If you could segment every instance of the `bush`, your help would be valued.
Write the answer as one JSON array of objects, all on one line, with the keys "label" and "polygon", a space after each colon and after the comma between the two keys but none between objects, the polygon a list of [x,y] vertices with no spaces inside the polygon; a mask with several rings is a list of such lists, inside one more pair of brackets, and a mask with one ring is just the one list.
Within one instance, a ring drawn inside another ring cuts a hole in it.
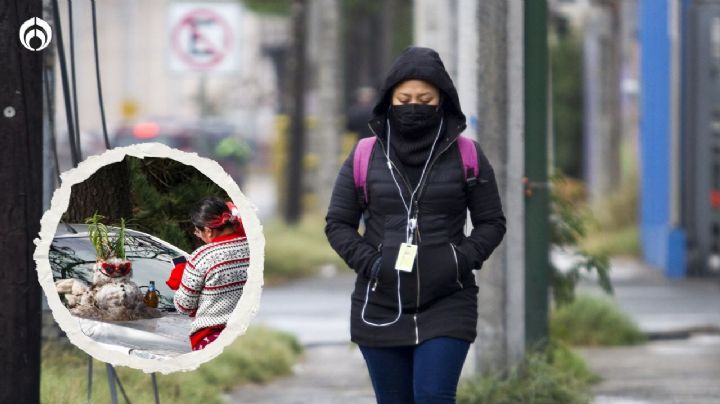
[{"label": "bush", "polygon": [[559,173],[552,176],[550,224],[552,245],[564,249],[566,253],[571,254],[576,261],[571,268],[563,270],[551,264],[551,283],[554,303],[559,306],[571,303],[575,297],[575,288],[583,272],[596,273],[599,286],[607,293],[612,293],[613,289],[609,275],[610,266],[607,254],[589,252],[583,248],[578,248],[588,233],[588,228],[593,219],[592,214],[582,201],[583,189],[580,183]]},{"label": "bush", "polygon": [[638,257],[641,250],[639,228],[635,225],[631,225],[624,228],[610,231],[603,231],[591,232],[581,244],[585,250],[592,254],[598,254],[610,256],[631,256]]},{"label": "bush", "polygon": [[604,231],[611,231],[623,229],[629,226],[636,226],[639,219],[638,214],[639,199],[638,190],[638,179],[636,174],[633,174],[621,184],[621,186],[611,193],[594,208],[594,214],[597,220],[598,227]]},{"label": "bush", "polygon": [[348,270],[346,265],[330,246],[324,232],[324,220],[318,216],[311,216],[303,219],[300,224],[294,226],[288,225],[278,221],[272,222],[264,226],[264,233],[266,237],[265,266],[265,280],[270,283],[274,283],[308,276],[316,274],[321,266],[329,264],[335,265],[344,270]]},{"label": "bush", "polygon": [[477,378],[462,381],[458,388],[457,403],[462,404],[504,404],[527,403],[543,404],[566,403],[586,403],[590,402],[589,385],[599,379],[590,371],[582,358],[564,346],[555,344],[549,347],[545,352],[533,353],[528,354],[521,364],[511,370],[508,376],[504,378],[498,375],[488,375]]},{"label": "bush", "polygon": [[596,254],[640,256],[640,248],[638,222],[638,210],[639,202],[637,173],[631,172],[619,188],[597,204],[593,209],[594,215],[596,219],[592,230],[582,242],[583,248]]},{"label": "bush", "polygon": [[[294,337],[288,334],[260,327],[251,327],[246,334],[227,347],[222,354],[194,371],[157,376],[160,396],[164,401],[215,403],[224,403],[222,394],[241,384],[250,382],[263,383],[277,377],[290,374],[293,366],[302,352],[302,348]],[[71,345],[57,342],[48,342],[43,346],[41,369],[41,402],[56,404],[85,402],[87,393],[87,355]],[[141,371],[127,368],[116,368],[118,375],[129,397],[132,402],[154,402],[150,380],[150,376]],[[109,402],[110,398],[104,364],[93,359],[93,382],[92,396],[93,402]]]},{"label": "bush", "polygon": [[633,320],[621,311],[614,302],[606,298],[579,295],[571,304],[555,309],[550,315],[550,330],[551,338],[571,345],[598,346],[631,345],[644,342],[645,337]]}]

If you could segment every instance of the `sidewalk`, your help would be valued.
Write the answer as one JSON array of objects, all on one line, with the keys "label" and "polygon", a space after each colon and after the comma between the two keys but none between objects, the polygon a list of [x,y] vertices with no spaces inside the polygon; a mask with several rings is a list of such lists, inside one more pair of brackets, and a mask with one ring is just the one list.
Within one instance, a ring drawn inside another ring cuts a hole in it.
[{"label": "sidewalk", "polygon": [[332,404],[336,403],[351,404],[375,404],[373,392],[361,353],[355,346],[347,345],[319,345],[306,348],[304,358],[295,368],[292,376],[284,378],[267,385],[258,385],[244,386],[232,393],[227,402],[232,403],[265,404]]},{"label": "sidewalk", "polygon": [[[593,387],[596,403],[720,403],[720,279],[698,278],[679,280],[668,280],[658,271],[635,260],[625,259],[613,259],[611,273],[617,304],[633,319],[650,338],[650,342],[639,346],[607,348],[583,348],[578,350],[587,360],[592,370],[602,377],[602,381]],[[592,283],[582,283],[580,292],[602,293]]]},{"label": "sidewalk", "polygon": [[334,403],[355,404],[374,404],[375,400],[370,380],[360,351],[350,343],[349,326],[350,296],[355,278],[352,273],[337,273],[331,268],[323,268],[321,276],[302,280],[278,287],[267,288],[263,292],[261,307],[254,322],[293,333],[305,348],[304,358],[297,364],[291,376],[263,385],[243,386],[230,394],[227,403],[273,404],[330,404]]},{"label": "sidewalk", "polygon": [[[618,259],[612,262],[612,276],[616,299],[621,308],[632,317],[653,340],[641,346],[606,348],[583,348],[578,350],[587,360],[592,370],[604,379],[592,388],[597,404],[624,403],[720,403],[720,279],[667,280],[658,272],[634,260]],[[334,274],[332,270],[324,269],[324,276],[303,280],[279,287],[267,288],[264,292],[256,323],[288,331],[296,335],[305,348],[305,356],[296,367],[293,375],[263,386],[244,386],[228,395],[228,402],[294,404],[299,403],[322,404],[329,403],[370,404],[375,402],[367,371],[360,352],[349,344],[349,305],[354,276],[349,273]],[[594,283],[585,281],[579,287],[579,293],[602,293]]]}]

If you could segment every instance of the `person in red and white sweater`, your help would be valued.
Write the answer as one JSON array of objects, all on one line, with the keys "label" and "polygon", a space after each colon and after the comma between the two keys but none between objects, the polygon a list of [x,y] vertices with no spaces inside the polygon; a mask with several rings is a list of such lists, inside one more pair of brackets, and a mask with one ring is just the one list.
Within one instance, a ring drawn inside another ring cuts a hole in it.
[{"label": "person in red and white sweater", "polygon": [[195,227],[195,235],[206,243],[192,253],[185,264],[180,260],[173,260],[176,264],[166,284],[175,291],[174,304],[178,311],[193,317],[190,339],[193,350],[200,350],[215,340],[225,327],[242,294],[247,278],[250,256],[247,240],[237,209],[233,204],[216,197],[208,197],[200,201],[191,212],[191,221]]}]

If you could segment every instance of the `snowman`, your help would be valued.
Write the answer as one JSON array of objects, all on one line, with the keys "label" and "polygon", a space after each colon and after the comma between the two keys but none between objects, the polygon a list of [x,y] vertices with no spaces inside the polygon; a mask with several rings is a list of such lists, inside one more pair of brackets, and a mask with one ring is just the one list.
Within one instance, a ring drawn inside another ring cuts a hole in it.
[{"label": "snowman", "polygon": [[56,281],[56,287],[59,294],[65,298],[66,305],[72,314],[84,318],[107,321],[125,321],[161,317],[160,311],[155,308],[148,307],[145,303],[143,294],[138,286],[131,280],[132,270],[132,263],[126,259],[124,251],[124,219],[121,223],[121,227],[115,239],[111,241],[106,227],[99,222],[100,216],[95,215],[89,219],[89,236],[95,247],[98,257],[94,267],[92,282],[89,286],[77,279],[65,279]]}]

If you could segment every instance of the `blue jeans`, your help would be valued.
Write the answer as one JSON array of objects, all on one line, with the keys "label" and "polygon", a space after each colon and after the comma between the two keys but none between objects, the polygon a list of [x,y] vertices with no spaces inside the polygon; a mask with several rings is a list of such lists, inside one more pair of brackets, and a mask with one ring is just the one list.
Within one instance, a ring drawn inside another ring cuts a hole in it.
[{"label": "blue jeans", "polygon": [[455,403],[456,390],[462,367],[470,345],[468,341],[447,337],[435,337],[416,346],[380,347],[359,346],[366,361],[378,404],[416,404]]}]

